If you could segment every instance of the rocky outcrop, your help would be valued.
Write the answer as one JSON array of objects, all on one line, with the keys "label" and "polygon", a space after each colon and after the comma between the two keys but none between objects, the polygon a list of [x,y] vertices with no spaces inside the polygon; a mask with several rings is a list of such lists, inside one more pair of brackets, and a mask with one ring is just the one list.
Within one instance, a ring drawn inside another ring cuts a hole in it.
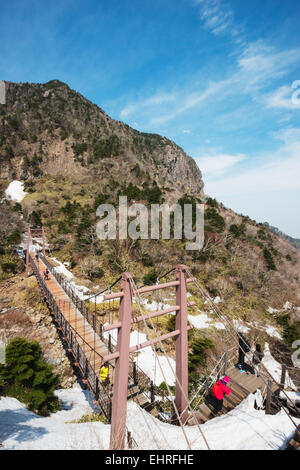
[{"label": "rocky outcrop", "polygon": [[69,359],[60,339],[49,312],[38,303],[33,307],[29,306],[27,302],[20,302],[24,288],[28,282],[23,277],[17,276],[15,278],[2,282],[0,286],[0,337],[7,342],[14,337],[26,337],[29,341],[37,340],[42,347],[44,358],[47,362],[53,365],[55,373],[60,376],[60,388],[70,388],[77,380]]},{"label": "rocky outcrop", "polygon": [[60,81],[54,80],[44,84],[12,83],[6,81],[6,104],[0,107],[0,177],[7,179],[24,179],[37,178],[44,174],[54,177],[62,175],[72,178],[82,178],[109,177],[119,181],[139,183],[154,180],[161,188],[167,188],[170,195],[174,190],[177,195],[188,193],[201,197],[204,186],[201,173],[194,160],[172,141],[159,135],[140,132],[119,121],[113,120],[100,108],[92,103]]}]

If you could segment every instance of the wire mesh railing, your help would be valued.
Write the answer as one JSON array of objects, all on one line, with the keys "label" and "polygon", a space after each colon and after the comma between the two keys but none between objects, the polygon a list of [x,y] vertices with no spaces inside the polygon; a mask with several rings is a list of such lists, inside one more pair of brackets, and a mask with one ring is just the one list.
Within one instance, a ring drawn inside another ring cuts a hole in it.
[{"label": "wire mesh railing", "polygon": [[29,258],[33,271],[44,294],[46,300],[54,317],[58,324],[64,339],[68,342],[69,350],[73,353],[75,361],[79,368],[83,377],[86,381],[97,402],[98,402],[107,419],[110,421],[111,415],[111,399],[107,390],[101,383],[91,361],[86,356],[87,347],[94,360],[96,355],[99,359],[103,359],[96,350],[91,348],[91,346],[85,339],[71,324],[62,312],[62,307],[66,307],[69,302],[56,299],[47,286],[31,256]]}]

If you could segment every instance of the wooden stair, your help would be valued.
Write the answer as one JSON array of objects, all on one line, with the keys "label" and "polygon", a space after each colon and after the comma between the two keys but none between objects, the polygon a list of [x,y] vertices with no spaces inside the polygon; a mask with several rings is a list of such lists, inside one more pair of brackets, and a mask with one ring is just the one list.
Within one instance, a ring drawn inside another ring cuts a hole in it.
[{"label": "wooden stair", "polygon": [[[201,404],[198,410],[194,412],[195,418],[192,414],[186,423],[189,425],[195,425],[197,418],[198,423],[202,424],[215,417],[229,412],[241,403],[248,395],[253,393],[257,390],[264,391],[266,386],[262,378],[247,372],[240,373],[236,367],[232,367],[225,373],[230,379],[230,385],[231,391],[230,395],[225,395],[224,397],[222,410],[218,414],[213,414],[212,409],[205,403]],[[276,384],[272,384],[272,393],[276,392],[277,388]]]}]

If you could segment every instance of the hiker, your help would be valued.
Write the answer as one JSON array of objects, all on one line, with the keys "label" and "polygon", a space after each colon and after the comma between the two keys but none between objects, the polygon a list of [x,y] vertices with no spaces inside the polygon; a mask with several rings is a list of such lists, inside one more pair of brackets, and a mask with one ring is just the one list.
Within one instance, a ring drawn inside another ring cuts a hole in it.
[{"label": "hiker", "polygon": [[253,354],[252,361],[254,368],[256,368],[256,374],[258,378],[259,376],[259,366],[264,356],[261,345],[260,344],[256,344],[256,348]]},{"label": "hiker", "polygon": [[48,274],[49,276],[49,271],[47,268],[44,272],[44,280],[49,280]]},{"label": "hiker", "polygon": [[245,371],[247,366],[246,366],[244,358],[245,358],[245,354],[250,351],[250,347],[249,343],[244,336],[240,333],[238,333],[239,347],[239,351],[238,362],[236,365],[236,367],[240,370],[240,374],[241,373]]},{"label": "hiker", "polygon": [[105,386],[107,386],[109,383],[109,370],[108,363],[104,363],[100,369],[99,375],[101,383]]},{"label": "hiker", "polygon": [[222,410],[223,404],[223,399],[225,394],[228,395],[232,392],[229,386],[230,380],[228,376],[226,376],[222,379],[218,380],[211,390],[210,403],[215,407],[212,411],[213,414],[216,414]]},{"label": "hiker", "polygon": [[37,252],[35,256],[37,262],[39,262],[39,253]]}]

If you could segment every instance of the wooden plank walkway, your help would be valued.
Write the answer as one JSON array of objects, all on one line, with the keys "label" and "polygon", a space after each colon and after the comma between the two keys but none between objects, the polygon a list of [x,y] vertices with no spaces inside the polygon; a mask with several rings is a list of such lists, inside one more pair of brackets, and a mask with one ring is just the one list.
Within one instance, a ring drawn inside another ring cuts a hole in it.
[{"label": "wooden plank walkway", "polygon": [[[85,355],[96,373],[99,372],[102,362],[102,358],[109,353],[105,343],[102,342],[91,326],[83,316],[59,284],[53,275],[50,272],[49,276],[49,280],[45,280],[46,285],[56,300],[57,304],[66,320],[68,321],[77,334],[77,340]],[[44,276],[44,272],[46,268],[45,264],[39,259],[38,263],[35,259],[35,263],[42,277]]]},{"label": "wooden plank walkway", "polygon": [[[246,372],[240,373],[236,367],[231,367],[226,371],[226,375],[230,378],[230,384],[231,392],[229,396],[225,395],[223,403],[223,409],[217,414],[218,416],[226,413],[230,411],[240,404],[248,395],[256,392],[256,390],[260,390],[264,394],[266,386],[266,382],[262,378],[252,374],[247,374]],[[195,413],[195,415],[199,423],[203,423],[215,417],[210,408],[204,402]],[[188,422],[190,426],[196,424],[194,417],[191,417]],[[276,384],[272,384],[272,394],[277,390]]]},{"label": "wooden plank walkway", "polygon": [[[76,339],[83,351],[86,358],[94,369],[95,373],[99,375],[100,368],[103,362],[102,358],[109,354],[109,350],[105,344],[95,332],[91,326],[83,316],[52,274],[50,272],[49,280],[45,280],[47,287],[55,298],[57,304],[61,312],[77,334]],[[158,414],[157,410],[151,406],[145,395],[141,392],[138,386],[131,384],[128,389],[128,400],[134,400],[138,405],[147,409],[154,415]],[[34,261],[43,279],[46,266],[40,258],[39,261]],[[110,386],[113,391],[114,376],[112,364],[110,364]],[[113,394],[111,390],[110,396]]]}]

